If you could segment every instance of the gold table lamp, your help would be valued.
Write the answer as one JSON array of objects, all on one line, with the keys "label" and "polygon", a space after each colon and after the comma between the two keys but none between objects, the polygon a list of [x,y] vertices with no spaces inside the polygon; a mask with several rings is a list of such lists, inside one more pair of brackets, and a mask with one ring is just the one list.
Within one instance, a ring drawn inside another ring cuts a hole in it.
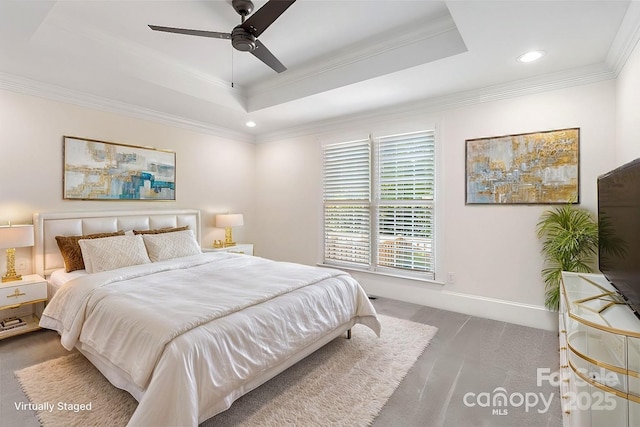
[{"label": "gold table lamp", "polygon": [[21,280],[22,276],[16,273],[15,266],[15,247],[29,247],[34,245],[34,230],[33,225],[9,225],[7,226],[0,226],[0,248],[6,248],[7,266],[7,272],[2,278],[2,282]]},{"label": "gold table lamp", "polygon": [[236,242],[233,241],[232,234],[232,227],[240,226],[244,226],[243,215],[241,214],[221,214],[216,216],[216,226],[221,228],[225,228],[225,240],[223,244],[224,247],[235,246]]}]

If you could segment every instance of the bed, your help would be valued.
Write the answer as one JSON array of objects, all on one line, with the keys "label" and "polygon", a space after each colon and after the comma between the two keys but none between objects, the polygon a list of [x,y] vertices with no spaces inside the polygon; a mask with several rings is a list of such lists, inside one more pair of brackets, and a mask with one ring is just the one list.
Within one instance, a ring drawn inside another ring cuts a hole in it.
[{"label": "bed", "polygon": [[[339,270],[272,261],[257,257],[226,253],[200,252],[200,213],[196,210],[153,210],[144,211],[76,212],[40,213],[34,215],[35,239],[34,265],[37,273],[48,279],[50,299],[41,318],[41,326],[58,331],[65,349],[77,348],[113,385],[127,391],[140,402],[129,425],[196,425],[229,408],[236,399],[262,384],[350,329],[356,323],[364,324],[379,335],[380,326],[374,309],[360,285],[349,275]],[[125,232],[121,235],[75,240],[81,245],[85,268],[68,273],[55,236],[84,236],[92,234]]]}]

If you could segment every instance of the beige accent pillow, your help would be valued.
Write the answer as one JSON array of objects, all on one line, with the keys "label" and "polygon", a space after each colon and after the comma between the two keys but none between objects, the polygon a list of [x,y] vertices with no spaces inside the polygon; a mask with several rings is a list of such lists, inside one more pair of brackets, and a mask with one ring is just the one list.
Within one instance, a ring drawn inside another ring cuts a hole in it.
[{"label": "beige accent pillow", "polygon": [[167,228],[158,229],[142,230],[133,230],[134,235],[135,234],[158,234],[174,232],[183,231],[188,230],[188,226],[181,226],[183,227]]},{"label": "beige accent pillow", "polygon": [[64,261],[66,272],[70,272],[85,269],[85,267],[82,255],[81,249],[78,243],[80,239],[92,239],[116,236],[125,234],[123,230],[117,232],[103,233],[75,236],[56,236],[55,238]]},{"label": "beige accent pillow", "polygon": [[201,249],[191,230],[187,230],[170,233],[150,234],[142,235],[150,259],[153,262],[169,259],[194,255],[201,253]]},{"label": "beige accent pillow", "polygon": [[97,239],[83,239],[79,241],[86,269],[88,273],[95,273],[103,271],[107,271],[129,266],[149,263],[151,262],[147,253],[142,236],[137,235],[131,236],[123,235],[121,236],[109,237]]}]

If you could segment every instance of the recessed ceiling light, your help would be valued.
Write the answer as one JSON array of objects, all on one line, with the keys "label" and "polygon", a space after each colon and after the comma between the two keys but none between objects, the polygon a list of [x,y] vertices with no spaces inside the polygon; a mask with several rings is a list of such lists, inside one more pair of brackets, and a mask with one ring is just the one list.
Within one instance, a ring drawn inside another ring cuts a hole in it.
[{"label": "recessed ceiling light", "polygon": [[255,127],[256,125],[256,123],[252,121],[248,121],[246,124],[247,127]]},{"label": "recessed ceiling light", "polygon": [[526,63],[538,60],[539,59],[546,54],[545,53],[544,51],[530,51],[517,58],[521,62]]}]

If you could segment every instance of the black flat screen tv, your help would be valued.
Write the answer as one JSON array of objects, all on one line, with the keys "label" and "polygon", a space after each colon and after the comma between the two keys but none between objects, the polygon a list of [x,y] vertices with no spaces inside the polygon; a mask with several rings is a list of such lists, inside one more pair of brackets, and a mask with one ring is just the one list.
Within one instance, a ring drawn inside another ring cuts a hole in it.
[{"label": "black flat screen tv", "polygon": [[601,241],[611,241],[616,250],[607,250],[601,246],[599,252],[599,270],[623,297],[638,317],[640,317],[640,158],[614,169],[598,178],[598,213],[599,237]]}]

